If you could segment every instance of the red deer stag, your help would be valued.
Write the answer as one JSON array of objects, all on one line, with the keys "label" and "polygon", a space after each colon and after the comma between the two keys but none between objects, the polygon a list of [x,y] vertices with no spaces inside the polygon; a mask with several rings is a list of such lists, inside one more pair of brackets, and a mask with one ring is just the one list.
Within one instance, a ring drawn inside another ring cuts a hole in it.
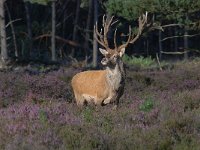
[{"label": "red deer stag", "polygon": [[[100,45],[101,45],[106,49],[99,48],[100,52],[102,53],[104,57],[101,62],[107,68],[104,70],[86,71],[76,74],[72,79],[72,86],[76,101],[78,106],[82,106],[86,103],[93,103],[96,105],[105,105],[111,103],[116,103],[115,107],[118,105],[120,97],[123,95],[125,83],[125,72],[122,60],[122,57],[125,52],[125,48],[127,47],[129,43],[134,43],[140,36],[147,21],[147,13],[139,17],[138,22],[139,20],[139,26],[137,35],[133,36],[131,32],[131,28],[129,25],[129,33],[128,40],[123,44],[117,47],[116,40],[116,29],[114,35],[114,49],[110,48],[108,42],[107,35],[110,28],[115,22],[113,22],[113,16],[110,20],[104,17],[103,18],[103,28],[99,33],[97,23],[94,27],[94,32],[96,32],[96,39]],[[103,35],[102,33],[103,30]]]}]

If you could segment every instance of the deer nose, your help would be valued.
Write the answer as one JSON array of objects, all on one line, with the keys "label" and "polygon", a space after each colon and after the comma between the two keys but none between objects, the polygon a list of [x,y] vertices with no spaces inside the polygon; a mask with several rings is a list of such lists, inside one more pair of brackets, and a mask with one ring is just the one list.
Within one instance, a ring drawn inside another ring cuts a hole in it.
[{"label": "deer nose", "polygon": [[115,61],[118,57],[117,55],[114,55],[113,59],[114,58]]}]

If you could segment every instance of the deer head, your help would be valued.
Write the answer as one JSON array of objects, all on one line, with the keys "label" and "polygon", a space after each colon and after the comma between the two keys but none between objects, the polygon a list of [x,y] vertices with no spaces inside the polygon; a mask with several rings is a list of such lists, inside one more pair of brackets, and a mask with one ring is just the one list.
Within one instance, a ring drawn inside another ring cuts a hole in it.
[{"label": "deer head", "polygon": [[138,39],[142,32],[147,21],[147,11],[146,13],[139,17],[138,21],[139,23],[138,31],[136,35],[132,35],[131,28],[131,26],[129,26],[129,32],[127,41],[123,44],[119,46],[117,46],[116,38],[117,28],[115,29],[114,36],[114,48],[110,48],[108,42],[107,35],[109,30],[111,26],[117,22],[118,21],[113,21],[114,16],[112,16],[110,20],[109,20],[104,14],[102,23],[103,29],[102,27],[99,33],[97,23],[96,24],[94,27],[95,37],[97,41],[100,45],[104,47],[104,50],[103,48],[99,48],[100,52],[102,53],[104,57],[101,62],[103,65],[116,64],[117,60],[121,59],[124,53],[125,53],[125,49],[128,45],[129,43],[133,43]]}]

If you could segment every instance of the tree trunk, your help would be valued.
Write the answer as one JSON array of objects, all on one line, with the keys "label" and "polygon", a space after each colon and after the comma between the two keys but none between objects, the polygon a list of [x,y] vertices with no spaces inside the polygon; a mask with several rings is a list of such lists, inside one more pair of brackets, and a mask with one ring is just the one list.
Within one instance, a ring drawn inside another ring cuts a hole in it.
[{"label": "tree trunk", "polygon": [[1,60],[2,62],[6,62],[8,59],[7,43],[6,40],[6,32],[5,19],[4,8],[4,4],[5,0],[0,0],[0,25],[1,41]]},{"label": "tree trunk", "polygon": [[162,43],[161,39],[162,41],[162,32],[163,31],[159,30],[159,57],[161,61],[162,57],[162,52],[163,50]]},{"label": "tree trunk", "polygon": [[144,40],[145,42],[146,55],[149,56],[149,40],[147,36]]},{"label": "tree trunk", "polygon": [[[178,27],[175,27],[174,30],[175,37],[174,40],[174,51],[177,52],[178,50],[178,37],[177,39],[178,33]],[[177,54],[175,58],[178,59],[179,59],[179,56]]]},{"label": "tree trunk", "polygon": [[173,28],[175,29],[174,34],[175,32],[175,40],[174,38],[175,42],[175,50],[177,53],[178,49],[178,37],[177,39],[178,33],[178,28],[177,27]]},{"label": "tree trunk", "polygon": [[32,30],[31,19],[30,12],[29,3],[27,2],[25,2],[25,8],[26,16],[27,28],[29,41],[29,45],[27,51],[27,57],[30,57],[30,54],[32,50],[33,44]]},{"label": "tree trunk", "polygon": [[[170,39],[170,46],[169,44],[170,51],[172,51],[173,53],[174,49],[174,39],[172,39],[174,38]],[[173,33],[173,28],[171,27],[169,27],[169,32],[168,30],[170,37],[174,36]]]},{"label": "tree trunk", "polygon": [[[93,33],[93,67],[97,67],[98,55],[98,44],[96,39],[95,38],[95,30]],[[94,23],[95,25],[98,19],[98,2],[95,0],[94,3]]]},{"label": "tree trunk", "polygon": [[55,6],[56,8],[55,4],[56,6],[56,0],[53,0],[52,3],[52,30],[51,45],[52,57],[52,61],[56,61],[56,52],[55,43],[55,39],[56,25],[56,11]]},{"label": "tree trunk", "polygon": [[187,29],[184,29],[184,53],[185,51],[184,55],[184,59],[186,59],[187,61],[188,57],[188,52],[187,54],[188,46],[188,37],[185,35],[188,35],[188,33]]},{"label": "tree trunk", "polygon": [[[77,29],[79,17],[80,7],[80,0],[77,0],[76,11],[74,23],[73,34],[73,41],[76,41],[77,37]],[[73,48],[71,52],[71,56],[74,57],[75,52],[75,48]]]},{"label": "tree trunk", "polygon": [[92,8],[93,0],[89,0],[89,7],[87,19],[86,29],[85,32],[86,30],[85,40],[84,49],[87,57],[89,47],[89,43],[87,42],[89,42],[90,34],[89,32],[90,28],[92,13]]},{"label": "tree trunk", "polygon": [[14,47],[15,51],[15,57],[18,58],[19,56],[17,45],[15,32],[14,27],[11,16],[10,11],[7,5],[6,4],[6,8],[8,13],[8,17],[10,22],[11,30],[13,38]]},{"label": "tree trunk", "polygon": [[[188,52],[187,52],[189,47],[188,44],[188,36],[187,38],[188,32],[186,25],[184,28],[184,53],[185,51],[184,55],[184,59],[187,60],[188,58]],[[188,14],[186,14],[186,20],[188,20]]]}]

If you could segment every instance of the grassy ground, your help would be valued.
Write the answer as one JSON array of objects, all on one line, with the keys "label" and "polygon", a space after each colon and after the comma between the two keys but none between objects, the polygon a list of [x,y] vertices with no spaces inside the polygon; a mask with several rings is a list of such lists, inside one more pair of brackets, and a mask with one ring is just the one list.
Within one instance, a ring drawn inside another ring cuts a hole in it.
[{"label": "grassy ground", "polygon": [[168,69],[161,71],[147,69],[136,71],[127,70],[127,76],[125,93],[121,99],[119,108],[114,111],[111,105],[103,107],[98,110],[92,107],[87,107],[81,110],[76,107],[71,91],[70,84],[71,77],[79,70],[68,68],[61,68],[60,70],[34,75],[28,73],[12,72],[0,72],[0,149],[19,150],[25,149],[32,150],[38,149],[45,150],[57,149],[61,150],[70,149],[107,149],[120,150],[124,149],[149,150],[165,150],[169,149],[182,150],[200,150],[200,61],[193,61],[191,62],[179,63],[174,65],[173,69]]}]

